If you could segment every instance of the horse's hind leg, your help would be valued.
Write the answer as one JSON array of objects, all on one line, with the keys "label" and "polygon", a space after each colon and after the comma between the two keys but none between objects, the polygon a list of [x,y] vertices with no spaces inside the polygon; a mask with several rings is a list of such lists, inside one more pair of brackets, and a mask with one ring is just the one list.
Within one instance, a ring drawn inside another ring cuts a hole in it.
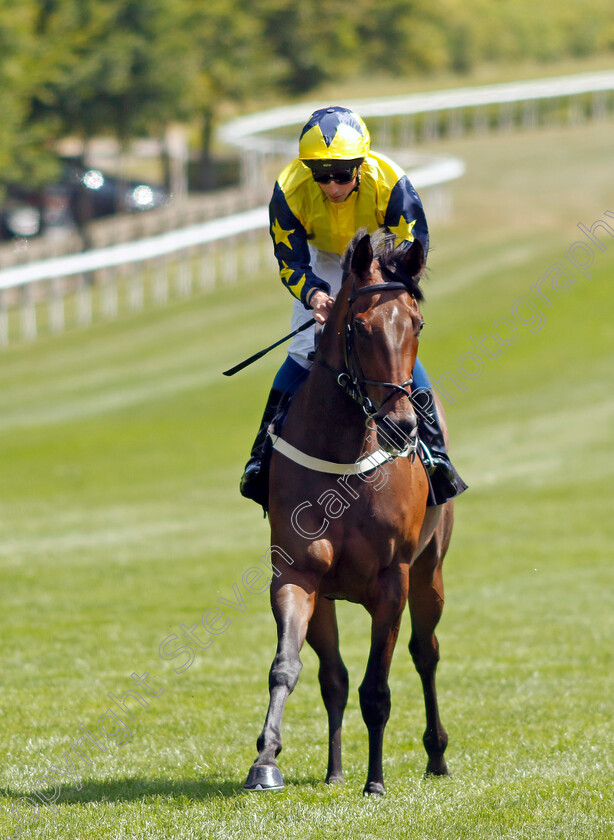
[{"label": "horse's hind leg", "polygon": [[335,602],[319,596],[307,633],[307,640],[320,659],[319,678],[322,696],[328,714],[329,734],[328,765],[326,783],[338,783],[344,781],[342,769],[341,744],[341,733],[343,716],[348,698],[348,672],[340,656]]},{"label": "horse's hind leg", "polygon": [[436,670],[439,657],[439,646],[434,631],[442,613],[444,602],[442,567],[444,551],[440,534],[437,531],[434,537],[414,563],[410,571],[409,604],[412,622],[412,632],[409,648],[414,664],[422,682],[424,694],[426,714],[426,729],[423,737],[423,741],[428,757],[426,773],[430,775],[449,775],[444,757],[448,736],[440,720],[435,681]]},{"label": "horse's hind leg", "polygon": [[271,595],[272,606],[278,629],[278,642],[276,654],[269,673],[269,688],[270,700],[264,727],[257,741],[258,757],[250,769],[244,788],[248,790],[273,790],[283,788],[284,783],[275,758],[282,749],[281,732],[282,719],[287,698],[296,686],[302,665],[299,655],[306,636],[308,624],[314,608],[315,596],[314,591],[308,592],[299,585],[286,583],[281,585],[274,580]]}]

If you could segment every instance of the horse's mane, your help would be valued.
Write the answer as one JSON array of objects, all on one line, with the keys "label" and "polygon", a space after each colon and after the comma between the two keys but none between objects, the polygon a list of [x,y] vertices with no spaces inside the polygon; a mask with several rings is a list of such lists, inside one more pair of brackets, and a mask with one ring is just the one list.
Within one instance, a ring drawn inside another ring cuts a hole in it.
[{"label": "horse's mane", "polygon": [[[406,256],[408,251],[406,243],[395,247],[396,236],[385,227],[380,227],[370,238],[374,259],[378,260],[379,266],[385,281],[403,282],[409,293],[419,302],[424,299],[424,294],[419,285],[419,281],[422,271],[413,278],[407,270]],[[347,247],[342,260],[343,280],[347,279],[351,271],[352,256],[358,243],[367,233],[366,229],[362,228],[354,236]]]}]

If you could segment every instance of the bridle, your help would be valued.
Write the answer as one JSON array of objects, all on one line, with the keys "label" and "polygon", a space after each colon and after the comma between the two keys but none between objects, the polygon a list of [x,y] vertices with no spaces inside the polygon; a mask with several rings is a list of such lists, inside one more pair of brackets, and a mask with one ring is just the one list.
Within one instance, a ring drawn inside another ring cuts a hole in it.
[{"label": "bridle", "polygon": [[[389,281],[366,286],[356,289],[352,285],[344,321],[344,356],[345,370],[341,372],[334,370],[322,357],[319,352],[316,356],[316,360],[336,375],[337,382],[344,392],[361,407],[366,416],[366,426],[395,394],[400,393],[411,401],[411,394],[409,388],[413,382],[413,377],[400,384],[366,378],[363,373],[354,343],[354,314],[351,306],[361,295],[394,290],[401,290],[410,293],[405,284],[398,281]],[[364,387],[368,385],[391,389],[377,407],[366,392]]]},{"label": "bridle", "polygon": [[[370,429],[370,424],[385,403],[399,392],[411,402],[411,394],[409,390],[413,377],[399,384],[385,381],[368,379],[364,375],[359,361],[354,343],[354,314],[351,307],[358,297],[364,294],[398,290],[407,292],[411,297],[411,292],[404,283],[397,281],[389,281],[355,289],[353,284],[348,300],[347,309],[344,318],[344,354],[345,370],[340,372],[327,362],[319,347],[316,351],[314,361],[324,367],[335,376],[336,381],[345,394],[360,405],[366,417],[365,426]],[[352,463],[343,464],[315,458],[303,452],[284,440],[271,424],[268,431],[274,449],[280,452],[288,458],[306,468],[319,472],[346,475],[361,475],[372,471],[382,464],[393,461],[398,457],[407,456],[413,461],[419,445],[418,436],[413,432],[401,448],[394,446],[394,450],[380,448]],[[390,389],[378,408],[365,391],[366,384]],[[377,433],[379,438],[379,427]]]}]

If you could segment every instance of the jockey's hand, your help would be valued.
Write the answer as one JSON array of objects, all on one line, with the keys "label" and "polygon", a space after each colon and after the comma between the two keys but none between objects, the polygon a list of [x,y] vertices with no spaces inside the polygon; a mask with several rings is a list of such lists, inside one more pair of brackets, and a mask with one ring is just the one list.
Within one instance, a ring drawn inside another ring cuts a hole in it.
[{"label": "jockey's hand", "polygon": [[321,290],[316,290],[311,296],[309,303],[313,310],[313,316],[317,323],[324,324],[328,317],[334,303],[334,298],[330,297],[327,293]]}]

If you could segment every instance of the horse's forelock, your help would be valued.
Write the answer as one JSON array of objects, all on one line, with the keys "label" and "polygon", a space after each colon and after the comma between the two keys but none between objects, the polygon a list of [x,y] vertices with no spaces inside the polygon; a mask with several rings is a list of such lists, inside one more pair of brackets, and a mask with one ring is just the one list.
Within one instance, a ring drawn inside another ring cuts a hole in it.
[{"label": "horse's forelock", "polygon": [[374,257],[381,261],[391,255],[395,250],[395,242],[396,238],[394,234],[384,227],[380,227],[371,237],[371,242],[374,253]]}]

